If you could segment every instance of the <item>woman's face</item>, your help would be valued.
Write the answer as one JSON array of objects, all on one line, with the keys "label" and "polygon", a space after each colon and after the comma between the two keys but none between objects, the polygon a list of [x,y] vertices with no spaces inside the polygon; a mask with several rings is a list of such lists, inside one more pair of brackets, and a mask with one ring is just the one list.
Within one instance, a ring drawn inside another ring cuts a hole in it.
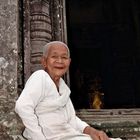
[{"label": "woman's face", "polygon": [[63,76],[68,69],[70,64],[71,59],[69,57],[67,48],[61,44],[55,44],[48,49],[48,53],[46,58],[44,58],[43,64],[45,68],[45,69],[51,77],[53,80],[58,79]]}]

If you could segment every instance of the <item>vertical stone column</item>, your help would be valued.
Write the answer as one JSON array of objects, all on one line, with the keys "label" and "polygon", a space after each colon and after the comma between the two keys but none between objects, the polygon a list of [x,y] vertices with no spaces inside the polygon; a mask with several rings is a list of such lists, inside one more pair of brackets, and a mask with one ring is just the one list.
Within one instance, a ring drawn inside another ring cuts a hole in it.
[{"label": "vertical stone column", "polygon": [[17,123],[16,118],[14,111],[15,101],[18,95],[17,92],[17,86],[18,78],[17,74],[18,52],[18,1],[16,0],[1,0],[0,7],[0,139],[3,140],[11,140],[13,139],[12,135],[16,133],[16,127]]},{"label": "vertical stone column", "polygon": [[28,79],[32,72],[41,68],[40,61],[40,60],[42,53],[42,46],[48,42],[50,42],[52,38],[51,21],[50,17],[50,13],[49,8],[50,8],[50,4],[49,0],[24,0],[24,73],[25,83],[27,79]]},{"label": "vertical stone column", "polygon": [[[66,5],[65,0],[51,0],[50,3],[50,10],[52,25],[52,40],[59,40],[65,42],[67,45],[67,32],[66,17]],[[69,86],[70,86],[70,84],[69,71],[64,75],[64,79]]]},{"label": "vertical stone column", "polygon": [[30,4],[31,8],[30,6],[31,14],[30,12],[31,19],[31,23],[30,21],[31,27],[30,31],[31,35],[31,68],[31,73],[40,68],[40,60],[42,53],[42,46],[48,42],[52,39],[51,27],[51,23],[49,9],[49,1],[47,0],[32,0]]},{"label": "vertical stone column", "polygon": [[50,1],[50,9],[51,13],[52,29],[52,36],[53,40],[60,40],[66,43],[67,43],[67,36],[66,21],[66,13],[65,0],[54,0]]}]

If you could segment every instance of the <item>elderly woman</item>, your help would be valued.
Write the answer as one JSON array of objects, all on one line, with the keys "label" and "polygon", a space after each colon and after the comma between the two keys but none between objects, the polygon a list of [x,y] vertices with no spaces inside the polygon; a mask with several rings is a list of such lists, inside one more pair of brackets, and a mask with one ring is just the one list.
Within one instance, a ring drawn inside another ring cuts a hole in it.
[{"label": "elderly woman", "polygon": [[25,130],[23,134],[26,139],[31,140],[110,140],[105,133],[97,130],[91,127],[85,122],[81,120],[76,116],[75,111],[70,98],[70,90],[69,88],[61,77],[65,74],[69,67],[71,61],[70,57],[70,53],[67,45],[62,42],[58,41],[53,41],[44,46],[43,50],[42,63],[44,70],[39,70],[33,73],[28,80],[20,96],[16,102],[15,110],[21,118],[25,126]]}]

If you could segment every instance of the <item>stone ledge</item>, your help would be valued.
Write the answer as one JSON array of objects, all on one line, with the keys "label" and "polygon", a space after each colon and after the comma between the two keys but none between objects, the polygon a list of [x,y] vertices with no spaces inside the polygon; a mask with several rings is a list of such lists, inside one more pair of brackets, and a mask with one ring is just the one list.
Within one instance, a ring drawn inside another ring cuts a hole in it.
[{"label": "stone ledge", "polygon": [[133,140],[140,140],[140,109],[103,109],[99,110],[93,109],[81,109],[76,111],[77,115],[80,118],[85,121],[89,124],[95,128],[102,130],[103,130],[111,137],[121,137],[122,139]]}]

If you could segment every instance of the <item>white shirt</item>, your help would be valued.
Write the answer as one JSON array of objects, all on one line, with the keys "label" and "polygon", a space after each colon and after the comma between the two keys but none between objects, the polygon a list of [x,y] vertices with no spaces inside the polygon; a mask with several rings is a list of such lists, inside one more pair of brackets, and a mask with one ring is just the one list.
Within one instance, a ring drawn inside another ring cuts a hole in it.
[{"label": "white shirt", "polygon": [[75,115],[75,111],[69,96],[70,96],[70,90],[62,78],[60,79],[59,86],[59,93],[53,81],[48,74],[48,73],[43,70],[38,70],[31,75],[26,84],[20,96],[16,102],[15,111],[18,113],[22,120],[26,128],[25,127],[24,135],[27,139],[34,140],[91,140],[90,136],[83,134],[83,132],[84,128],[89,125],[86,122],[82,121]]}]

